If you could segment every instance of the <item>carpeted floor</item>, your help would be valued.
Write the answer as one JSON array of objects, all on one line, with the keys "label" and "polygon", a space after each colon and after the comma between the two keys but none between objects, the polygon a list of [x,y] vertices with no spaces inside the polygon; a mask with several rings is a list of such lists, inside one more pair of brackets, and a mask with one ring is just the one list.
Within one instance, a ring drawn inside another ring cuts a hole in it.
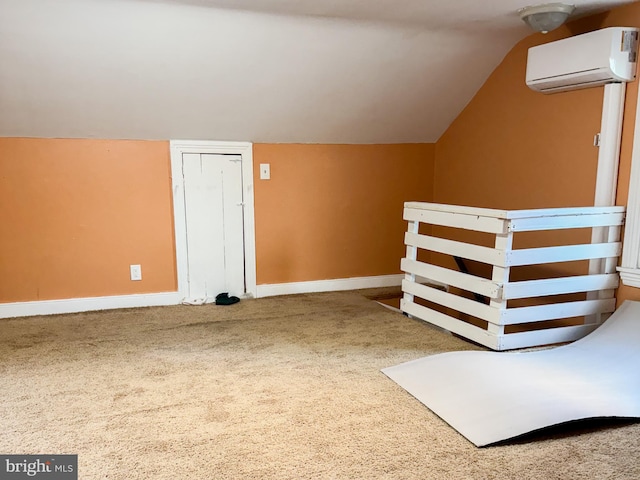
[{"label": "carpeted floor", "polygon": [[15,454],[38,453],[79,454],[79,479],[589,479],[640,479],[640,424],[623,422],[590,422],[557,429],[508,444],[482,449],[475,447],[379,371],[380,369],[436,352],[480,348],[387,309],[357,292],[339,292],[246,300],[234,306],[164,307],[0,320],[0,452]]}]

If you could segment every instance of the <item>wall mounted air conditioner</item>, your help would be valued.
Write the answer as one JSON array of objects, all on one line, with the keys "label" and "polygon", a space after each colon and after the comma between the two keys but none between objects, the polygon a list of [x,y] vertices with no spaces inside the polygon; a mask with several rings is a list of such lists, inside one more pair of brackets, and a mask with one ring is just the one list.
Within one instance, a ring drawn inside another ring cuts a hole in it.
[{"label": "wall mounted air conditioner", "polygon": [[607,83],[631,81],[635,78],[638,46],[638,33],[640,29],[631,27],[611,27],[529,48],[526,73],[526,83],[531,89],[545,93],[553,93],[602,85]]}]

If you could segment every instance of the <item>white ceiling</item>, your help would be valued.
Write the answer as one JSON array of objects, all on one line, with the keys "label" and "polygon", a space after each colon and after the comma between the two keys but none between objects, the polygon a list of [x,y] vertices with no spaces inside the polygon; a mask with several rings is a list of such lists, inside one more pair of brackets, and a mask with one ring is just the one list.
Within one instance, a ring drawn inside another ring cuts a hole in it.
[{"label": "white ceiling", "polygon": [[[432,142],[436,141],[518,39],[530,34],[515,12],[528,0],[455,1],[405,0],[0,0],[0,136],[11,136],[237,140],[259,142],[340,143]],[[577,15],[628,2],[611,0],[577,1]]]}]

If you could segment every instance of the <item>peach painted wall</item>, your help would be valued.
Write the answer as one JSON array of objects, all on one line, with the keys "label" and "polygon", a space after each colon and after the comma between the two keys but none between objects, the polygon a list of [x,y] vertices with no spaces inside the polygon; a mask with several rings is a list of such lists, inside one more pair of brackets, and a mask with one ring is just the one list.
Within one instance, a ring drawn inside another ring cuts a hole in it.
[{"label": "peach painted wall", "polygon": [[575,28],[572,33],[566,28],[546,35],[536,34],[526,38],[514,47],[436,144],[436,154],[434,195],[436,202],[510,209],[589,205],[593,203],[598,150],[593,144],[593,137],[599,131],[603,92],[602,87],[550,95],[544,95],[530,90],[525,84],[527,49],[531,46],[579,33],[585,29]]},{"label": "peach painted wall", "polygon": [[[62,139],[0,138],[0,217],[2,221],[0,236],[0,303],[156,292],[175,291],[177,287],[174,250],[169,150],[168,142]],[[142,264],[143,281],[134,281],[129,279],[129,264]]]},{"label": "peach painted wall", "polygon": [[[400,273],[399,262],[404,253],[403,236],[407,224],[402,219],[403,202],[409,200],[432,201],[434,144],[364,145],[329,145],[255,144],[254,148],[256,237],[257,245],[257,284],[268,284],[393,274]],[[270,163],[272,180],[258,180],[259,163]]]},{"label": "peach painted wall", "polygon": [[[511,209],[593,205],[598,151],[593,145],[593,137],[600,129],[603,94],[603,87],[546,95],[532,91],[524,83],[528,47],[610,26],[640,26],[640,3],[634,3],[598,15],[581,19],[546,35],[534,34],[518,43],[495,70],[468,105],[437,142],[436,150],[434,197],[436,202]],[[618,205],[626,205],[638,86],[636,80],[627,87],[617,198]],[[618,298],[640,298],[640,290],[621,287]],[[567,241],[590,241],[587,230],[567,237]],[[584,269],[585,264],[573,268]]]},{"label": "peach painted wall", "polygon": [[[175,262],[169,147],[168,142],[68,139],[0,138],[0,214],[4,227],[0,232],[0,303],[172,291],[177,289]],[[432,200],[434,144],[415,145],[254,145],[257,262],[258,284],[342,278],[399,273],[399,260],[404,253],[402,207],[404,200]],[[129,280],[129,264],[142,264],[143,280],[137,283]],[[259,181],[259,163],[271,163],[272,180]]]}]

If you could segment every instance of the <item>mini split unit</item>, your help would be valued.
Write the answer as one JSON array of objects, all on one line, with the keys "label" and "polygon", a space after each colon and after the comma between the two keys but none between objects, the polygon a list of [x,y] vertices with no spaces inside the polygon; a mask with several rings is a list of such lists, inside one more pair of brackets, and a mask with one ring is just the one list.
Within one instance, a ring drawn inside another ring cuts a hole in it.
[{"label": "mini split unit", "polygon": [[589,87],[618,82],[628,82],[635,79],[638,47],[638,28],[628,27],[611,27],[530,48],[528,52],[526,75],[526,83],[531,89],[545,93],[552,93]]}]

